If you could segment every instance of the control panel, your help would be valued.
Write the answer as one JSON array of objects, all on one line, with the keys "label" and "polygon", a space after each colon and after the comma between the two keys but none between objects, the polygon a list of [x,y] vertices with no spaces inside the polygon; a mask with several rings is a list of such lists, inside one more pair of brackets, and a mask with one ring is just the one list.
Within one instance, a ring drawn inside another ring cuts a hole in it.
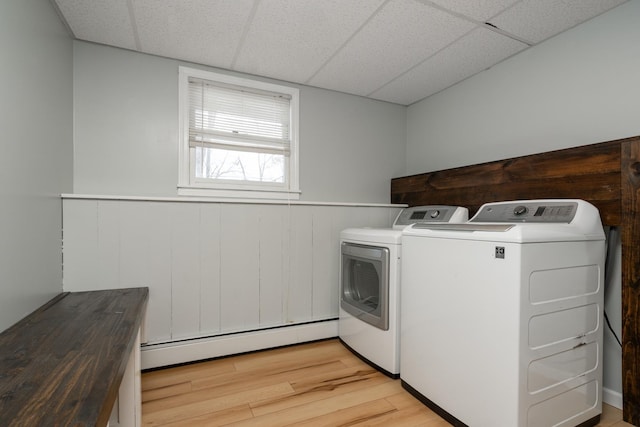
[{"label": "control panel", "polygon": [[578,207],[578,203],[569,201],[524,201],[491,203],[483,205],[478,212],[469,222],[506,222],[529,223],[570,223],[575,216]]},{"label": "control panel", "polygon": [[[468,214],[466,209],[453,206],[447,206],[435,205],[433,206],[418,206],[406,208],[401,211],[394,223],[394,227],[403,226],[420,223],[446,222],[450,222],[454,214],[458,216],[468,215]],[[468,218],[459,218],[464,221]]]}]

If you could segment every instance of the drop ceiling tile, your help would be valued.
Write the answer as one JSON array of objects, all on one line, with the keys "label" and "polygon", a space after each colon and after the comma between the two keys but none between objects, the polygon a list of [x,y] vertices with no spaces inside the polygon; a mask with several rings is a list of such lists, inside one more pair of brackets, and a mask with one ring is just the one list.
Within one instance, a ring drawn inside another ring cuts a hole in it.
[{"label": "drop ceiling tile", "polygon": [[325,63],[367,20],[383,2],[383,0],[294,0],[262,0],[259,4],[234,68],[239,71],[302,83],[309,79],[321,65]]},{"label": "drop ceiling tile", "polygon": [[461,14],[480,22],[484,22],[501,12],[515,3],[520,0],[431,0],[431,2],[453,12]]},{"label": "drop ceiling tile", "polygon": [[141,50],[147,53],[225,68],[230,68],[253,6],[253,0],[137,0],[133,3],[135,18]]},{"label": "drop ceiling tile", "polygon": [[112,0],[108,1],[98,0],[54,0],[63,15],[75,37],[79,39],[130,49],[136,49],[135,37],[126,0]]},{"label": "drop ceiling tile", "polygon": [[489,21],[500,29],[534,43],[538,43],[563,31],[573,27],[606,11],[628,0],[524,0]]},{"label": "drop ceiling tile", "polygon": [[463,37],[448,47],[381,89],[375,92],[371,97],[401,104],[408,105],[418,101],[488,68],[510,56],[527,48],[527,45],[481,27],[479,27]]},{"label": "drop ceiling tile", "polygon": [[453,16],[440,10],[413,0],[392,0],[387,3],[345,46],[308,83],[313,85],[365,96],[379,88],[394,78],[435,53],[472,29],[474,25],[467,21]]}]

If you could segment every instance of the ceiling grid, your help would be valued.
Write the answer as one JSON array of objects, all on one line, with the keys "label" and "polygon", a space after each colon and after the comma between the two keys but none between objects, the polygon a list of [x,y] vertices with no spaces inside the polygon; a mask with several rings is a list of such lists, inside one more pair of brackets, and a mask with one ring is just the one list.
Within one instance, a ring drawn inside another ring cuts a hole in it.
[{"label": "ceiling grid", "polygon": [[63,0],[50,0],[57,8],[74,37],[78,39],[239,72],[358,95],[403,105],[410,105],[476,74],[526,49],[620,5],[628,0],[291,0]]}]

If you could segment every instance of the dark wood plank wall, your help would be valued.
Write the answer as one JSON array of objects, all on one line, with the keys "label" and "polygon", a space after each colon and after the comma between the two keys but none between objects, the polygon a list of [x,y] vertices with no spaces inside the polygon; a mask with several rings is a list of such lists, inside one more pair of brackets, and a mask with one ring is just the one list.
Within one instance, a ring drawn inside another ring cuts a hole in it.
[{"label": "dark wood plank wall", "polygon": [[621,236],[622,246],[622,340],[623,344],[622,355],[622,375],[623,391],[624,419],[636,426],[640,425],[640,250],[640,137],[623,143],[621,147],[621,172],[622,192],[621,196],[622,216]]},{"label": "dark wood plank wall", "polygon": [[463,167],[391,179],[391,203],[405,203],[410,206],[434,204],[457,205],[468,207],[472,216],[483,203],[508,200],[548,198],[577,198],[589,201],[598,208],[604,225],[620,226],[622,246],[622,352],[624,420],[635,425],[640,425],[640,254],[638,250],[640,243],[640,136],[626,139],[601,143]]}]

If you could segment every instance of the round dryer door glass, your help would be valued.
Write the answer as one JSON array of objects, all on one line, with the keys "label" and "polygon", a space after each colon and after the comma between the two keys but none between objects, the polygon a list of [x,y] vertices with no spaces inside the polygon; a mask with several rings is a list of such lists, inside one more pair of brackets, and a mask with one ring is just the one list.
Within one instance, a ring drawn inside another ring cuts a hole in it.
[{"label": "round dryer door glass", "polygon": [[348,267],[347,271],[349,275],[347,279],[347,287],[345,291],[349,296],[352,301],[360,305],[364,308],[368,308],[370,313],[376,315],[380,315],[380,291],[379,289],[380,277],[375,265],[371,262],[358,260],[351,260]]}]

